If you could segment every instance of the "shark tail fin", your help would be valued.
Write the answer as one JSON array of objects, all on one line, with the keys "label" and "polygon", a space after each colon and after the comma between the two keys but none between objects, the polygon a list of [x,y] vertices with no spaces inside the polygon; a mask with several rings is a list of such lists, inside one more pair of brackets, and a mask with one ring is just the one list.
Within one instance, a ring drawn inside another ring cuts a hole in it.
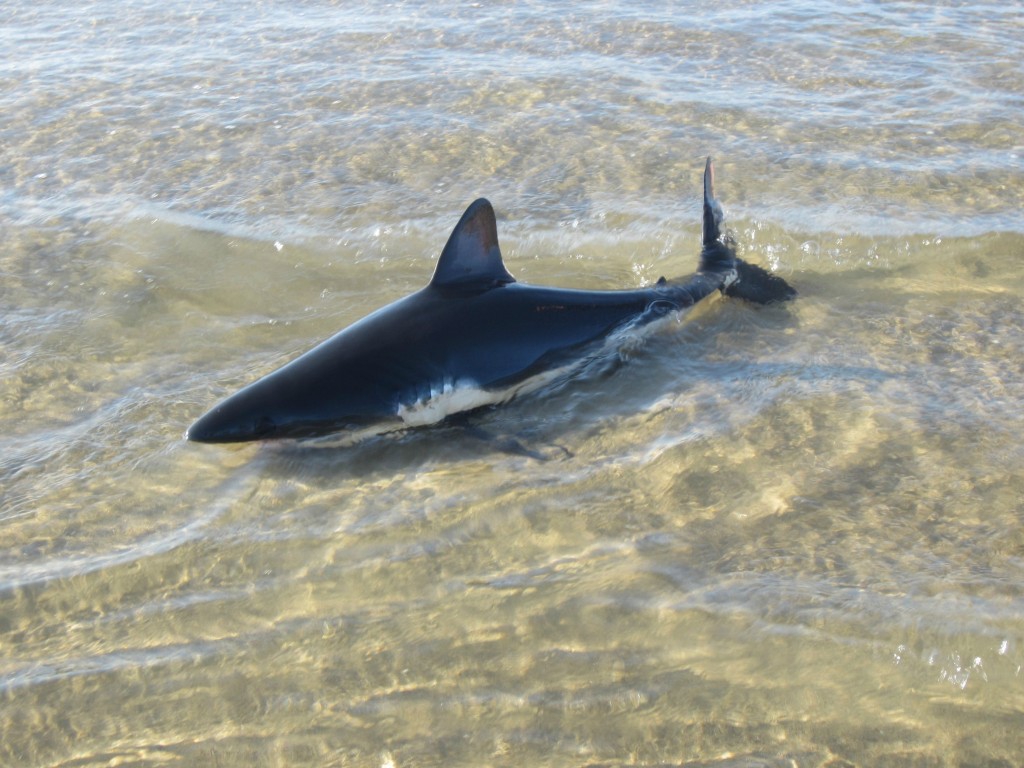
[{"label": "shark tail fin", "polygon": [[714,195],[714,167],[712,158],[708,156],[705,167],[703,191],[702,250],[699,271],[724,273],[730,271],[735,271],[735,278],[727,282],[723,290],[726,295],[761,304],[785,301],[795,298],[798,293],[784,279],[756,265],[747,263],[736,256],[730,236],[722,232],[724,217],[723,208]]},{"label": "shark tail fin", "polygon": [[702,245],[706,248],[711,246],[720,240],[721,236],[720,227],[724,219],[724,213],[721,205],[715,197],[714,190],[714,168],[713,159],[709,156],[706,161],[703,182],[702,233]]},{"label": "shark tail fin", "polygon": [[735,258],[735,266],[737,277],[724,289],[724,293],[728,296],[742,299],[759,304],[766,304],[791,300],[797,296],[797,291],[782,278],[757,265],[748,263],[739,258]]}]

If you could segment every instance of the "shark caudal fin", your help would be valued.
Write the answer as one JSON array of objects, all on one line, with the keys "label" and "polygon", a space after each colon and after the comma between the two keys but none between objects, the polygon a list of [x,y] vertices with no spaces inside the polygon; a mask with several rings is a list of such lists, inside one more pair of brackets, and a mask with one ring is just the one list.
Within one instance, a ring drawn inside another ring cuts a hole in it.
[{"label": "shark caudal fin", "polygon": [[790,300],[796,297],[797,293],[784,279],[756,265],[748,263],[737,257],[730,238],[727,234],[723,235],[721,228],[724,218],[723,209],[714,194],[714,168],[712,158],[708,157],[705,167],[703,189],[702,245],[699,272],[722,272],[735,271],[735,277],[722,289],[727,296],[744,299],[756,303],[765,304]]},{"label": "shark caudal fin", "polygon": [[703,210],[702,233],[702,244],[705,249],[719,242],[721,238],[720,226],[724,219],[724,213],[721,205],[715,197],[714,192],[714,168],[712,159],[709,155],[706,161],[703,182]]},{"label": "shark caudal fin", "polygon": [[766,304],[791,300],[797,296],[797,291],[782,278],[757,265],[751,264],[736,257],[737,279],[728,286],[725,290],[726,295],[747,300],[755,303]]}]

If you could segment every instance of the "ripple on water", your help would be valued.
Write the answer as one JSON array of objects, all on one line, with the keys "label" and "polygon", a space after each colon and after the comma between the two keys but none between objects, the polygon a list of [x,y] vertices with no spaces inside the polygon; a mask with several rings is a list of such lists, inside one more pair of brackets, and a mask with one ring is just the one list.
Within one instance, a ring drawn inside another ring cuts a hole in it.
[{"label": "ripple on water", "polygon": [[[0,722],[0,764],[102,763],[444,765],[585,763],[758,764],[1012,763],[1019,753],[1021,695],[1021,349],[1020,13],[1013,4],[925,5],[883,3],[852,9],[722,2],[694,13],[658,6],[371,6],[316,4],[253,7],[99,3],[70,12],[58,5],[13,6],[1,32],[8,55],[0,65],[5,187],[0,194]],[[623,352],[624,362],[478,416],[492,443],[451,428],[407,432],[324,452],[298,446],[222,448],[184,444],[181,431],[214,400],[375,308],[422,285],[459,211],[481,193],[496,204],[509,269],[524,281],[592,288],[632,286],[692,270],[699,236],[699,169],[707,153],[717,156],[722,197],[745,257],[781,271],[802,295],[785,309],[722,302],[704,317]],[[512,438],[546,460],[502,451]]]}]

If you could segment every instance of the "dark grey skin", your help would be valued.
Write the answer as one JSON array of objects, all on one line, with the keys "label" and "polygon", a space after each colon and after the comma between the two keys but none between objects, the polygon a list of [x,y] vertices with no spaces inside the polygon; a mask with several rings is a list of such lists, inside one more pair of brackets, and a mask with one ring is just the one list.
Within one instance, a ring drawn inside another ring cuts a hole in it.
[{"label": "dark grey skin", "polygon": [[[738,258],[720,229],[722,213],[713,191],[713,168],[710,157],[705,168],[702,249],[697,273],[681,280],[664,280],[639,290],[589,291],[518,284],[505,268],[499,249],[494,212],[488,200],[478,199],[467,209],[450,236],[428,286],[370,314],[303,355],[224,400],[188,428],[187,439],[198,442],[225,443],[286,438],[311,438],[357,430],[379,431],[437,422],[448,416],[506,400],[528,389],[547,374],[586,360],[612,334],[687,309],[717,291],[758,303],[785,301],[797,294],[784,280]],[[441,407],[423,409],[436,400]]]}]

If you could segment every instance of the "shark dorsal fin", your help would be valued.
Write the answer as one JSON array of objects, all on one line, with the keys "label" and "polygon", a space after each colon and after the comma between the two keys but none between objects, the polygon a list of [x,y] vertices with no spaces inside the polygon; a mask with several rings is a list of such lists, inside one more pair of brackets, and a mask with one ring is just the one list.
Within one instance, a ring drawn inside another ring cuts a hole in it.
[{"label": "shark dorsal fin", "polygon": [[721,206],[714,195],[714,168],[712,158],[708,157],[706,163],[704,177],[702,245],[706,247],[711,245],[718,241],[720,236],[720,226],[724,219],[724,214]]},{"label": "shark dorsal fin", "polygon": [[488,200],[480,198],[469,206],[454,229],[438,260],[430,285],[439,287],[484,288],[515,282],[504,266],[498,242],[494,210]]}]

